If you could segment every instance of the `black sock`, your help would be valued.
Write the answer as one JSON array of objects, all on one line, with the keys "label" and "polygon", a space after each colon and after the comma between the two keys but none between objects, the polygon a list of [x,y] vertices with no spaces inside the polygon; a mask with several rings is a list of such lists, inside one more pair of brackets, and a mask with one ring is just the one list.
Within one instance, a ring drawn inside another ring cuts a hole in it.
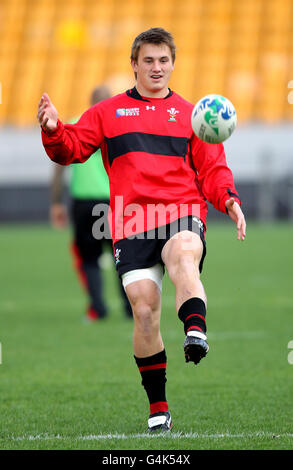
[{"label": "black sock", "polygon": [[154,355],[142,358],[134,357],[142,378],[142,384],[144,387],[148,397],[150,406],[150,414],[162,411],[168,411],[168,404],[166,398],[166,365],[167,361],[165,349],[164,350]]},{"label": "black sock", "polygon": [[184,302],[179,309],[178,313],[179,319],[183,322],[185,334],[186,334],[190,331],[198,331],[205,334],[206,332],[206,319],[205,321],[206,313],[206,308],[205,304],[203,300],[197,297],[193,297]]}]

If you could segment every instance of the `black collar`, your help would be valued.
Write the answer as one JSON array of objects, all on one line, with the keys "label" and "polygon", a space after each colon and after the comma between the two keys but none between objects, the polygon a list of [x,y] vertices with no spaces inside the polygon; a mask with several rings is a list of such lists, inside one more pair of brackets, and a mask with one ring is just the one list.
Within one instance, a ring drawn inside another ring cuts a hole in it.
[{"label": "black collar", "polygon": [[[132,98],[143,101],[149,102],[151,101],[151,97],[150,99],[143,98],[139,93],[136,88],[137,87],[133,87],[133,88],[126,91],[127,96],[131,97]],[[169,87],[169,91],[168,95],[163,99],[166,99],[173,95],[173,93]]]}]

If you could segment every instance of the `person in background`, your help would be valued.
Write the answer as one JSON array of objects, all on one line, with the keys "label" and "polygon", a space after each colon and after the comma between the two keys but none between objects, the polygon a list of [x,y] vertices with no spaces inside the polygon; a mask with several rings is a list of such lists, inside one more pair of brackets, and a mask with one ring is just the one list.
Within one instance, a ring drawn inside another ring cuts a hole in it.
[{"label": "person in background", "polygon": [[[89,297],[89,304],[86,311],[86,319],[93,321],[107,317],[108,309],[104,294],[104,285],[102,271],[100,264],[102,254],[108,251],[112,254],[112,241],[109,236],[102,239],[93,238],[92,230],[95,218],[92,214],[93,208],[98,204],[109,205],[109,185],[108,178],[101,159],[100,149],[83,164],[71,164],[70,169],[70,179],[69,190],[71,198],[71,217],[73,232],[73,240],[71,246],[71,250],[79,278]],[[66,204],[62,203],[64,188],[64,166],[55,163],[51,187],[51,195],[50,218],[53,227],[60,229],[67,227],[69,217]],[[91,94],[90,105],[92,106],[101,101],[110,97],[110,92],[107,87],[103,85],[95,88]],[[132,310],[121,282],[118,277],[119,288],[126,317],[132,318]],[[79,119],[73,119],[72,124]]]}]

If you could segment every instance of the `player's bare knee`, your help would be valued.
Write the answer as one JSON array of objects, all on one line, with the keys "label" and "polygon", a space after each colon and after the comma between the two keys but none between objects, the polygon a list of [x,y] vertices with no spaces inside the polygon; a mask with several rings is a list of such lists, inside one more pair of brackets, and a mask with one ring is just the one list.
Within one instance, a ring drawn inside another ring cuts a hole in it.
[{"label": "player's bare knee", "polygon": [[176,259],[169,267],[168,271],[170,278],[175,285],[178,283],[185,282],[190,278],[193,279],[199,279],[200,275],[198,265],[199,267],[199,259],[194,252],[190,251],[180,251]]},{"label": "player's bare knee", "polygon": [[137,329],[139,329],[141,335],[145,337],[153,337],[154,332],[157,328],[157,324],[158,324],[155,306],[153,306],[150,304],[142,302],[138,302],[133,309],[133,313],[135,325]]},{"label": "player's bare knee", "polygon": [[184,271],[189,270],[191,266],[195,265],[195,266],[199,265],[202,256],[203,250],[203,245],[201,240],[199,236],[195,234],[188,231],[183,231],[185,232],[180,232],[180,236],[176,238],[176,236],[168,241],[163,249],[162,254],[163,261],[164,261],[169,273],[174,270],[176,271],[175,275],[179,275],[177,271]]}]

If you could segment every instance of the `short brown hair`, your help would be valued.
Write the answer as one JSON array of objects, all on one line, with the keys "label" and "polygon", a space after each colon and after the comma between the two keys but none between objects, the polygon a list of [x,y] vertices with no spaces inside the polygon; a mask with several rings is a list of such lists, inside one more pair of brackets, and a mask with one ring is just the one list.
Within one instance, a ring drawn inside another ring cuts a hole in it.
[{"label": "short brown hair", "polygon": [[146,43],[151,44],[166,44],[170,48],[172,60],[173,64],[175,62],[176,54],[176,48],[172,34],[161,28],[155,27],[141,33],[136,37],[132,45],[131,52],[131,60],[137,62],[141,45]]}]

